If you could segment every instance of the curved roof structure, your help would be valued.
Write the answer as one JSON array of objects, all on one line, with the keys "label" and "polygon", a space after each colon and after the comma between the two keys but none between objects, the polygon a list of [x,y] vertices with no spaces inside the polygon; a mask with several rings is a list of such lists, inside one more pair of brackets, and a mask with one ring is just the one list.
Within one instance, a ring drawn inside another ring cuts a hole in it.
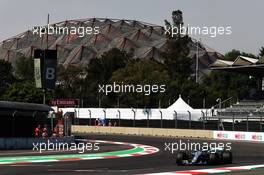
[{"label": "curved roof structure", "polygon": [[[91,27],[98,26],[100,31],[98,34],[85,35],[83,38],[73,34],[63,34],[45,35],[41,37],[39,35],[33,34],[33,30],[29,30],[2,42],[0,46],[0,59],[4,59],[13,63],[16,59],[16,58],[21,56],[32,57],[34,49],[39,48],[45,49],[48,44],[49,49],[58,49],[58,56],[59,64],[63,64],[64,66],[71,65],[85,66],[89,64],[90,60],[99,56],[113,48],[118,48],[121,50],[134,53],[134,58],[147,59],[153,59],[162,62],[163,58],[161,53],[167,48],[168,41],[164,34],[164,27],[139,21],[119,19],[97,18],[86,18],[88,19],[68,20],[52,24],[49,25],[55,27]],[[201,43],[199,43],[199,69],[207,69],[211,63],[213,63],[216,59],[221,58],[221,54],[220,54]],[[196,41],[190,42],[190,57],[195,58],[196,56]]]},{"label": "curved roof structure", "polygon": [[234,61],[229,61],[218,59],[212,64],[210,66],[211,70],[221,70],[235,72],[244,74],[249,75],[253,75],[257,77],[263,77],[264,75],[264,66],[263,61],[264,57],[259,59],[251,58],[239,55]]}]

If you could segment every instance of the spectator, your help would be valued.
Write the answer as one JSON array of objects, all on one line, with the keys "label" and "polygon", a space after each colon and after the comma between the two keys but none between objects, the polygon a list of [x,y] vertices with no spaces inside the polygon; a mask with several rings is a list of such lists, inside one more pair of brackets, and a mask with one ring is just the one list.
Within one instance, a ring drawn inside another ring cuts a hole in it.
[{"label": "spectator", "polygon": [[40,137],[41,135],[41,126],[39,124],[35,129],[34,131],[35,135],[35,137]]},{"label": "spectator", "polygon": [[58,117],[60,120],[63,116],[63,112],[61,108],[58,112]]},{"label": "spectator", "polygon": [[45,138],[48,136],[48,132],[47,125],[45,124],[43,129],[42,132],[42,137]]},{"label": "spectator", "polygon": [[211,109],[212,116],[214,116],[214,106],[212,106]]},{"label": "spectator", "polygon": [[56,127],[53,129],[53,136],[56,137],[59,135],[59,130],[58,126],[54,126]]}]

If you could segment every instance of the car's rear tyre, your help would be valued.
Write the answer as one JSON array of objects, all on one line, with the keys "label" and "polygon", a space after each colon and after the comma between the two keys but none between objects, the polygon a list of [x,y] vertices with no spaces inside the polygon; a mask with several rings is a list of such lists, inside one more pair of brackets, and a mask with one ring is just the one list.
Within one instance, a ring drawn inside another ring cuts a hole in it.
[{"label": "car's rear tyre", "polygon": [[185,152],[178,152],[176,156],[176,164],[179,165],[184,165],[184,161],[187,160],[187,153]]},{"label": "car's rear tyre", "polygon": [[222,155],[223,159],[223,163],[227,164],[231,164],[233,159],[232,152],[228,151],[224,151]]},{"label": "car's rear tyre", "polygon": [[217,164],[218,160],[219,162],[219,157],[217,153],[210,153],[209,156],[208,164],[212,165]]}]

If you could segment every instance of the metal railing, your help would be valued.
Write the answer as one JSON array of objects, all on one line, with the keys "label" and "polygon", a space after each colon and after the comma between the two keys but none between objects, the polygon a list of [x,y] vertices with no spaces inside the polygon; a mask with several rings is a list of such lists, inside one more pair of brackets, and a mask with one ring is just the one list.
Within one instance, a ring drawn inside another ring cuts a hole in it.
[{"label": "metal railing", "polygon": [[[133,118],[127,119],[122,118],[121,111],[117,109],[118,118],[114,119],[109,119],[113,122],[118,123],[117,127],[118,126],[131,127],[145,127],[150,128],[148,127],[159,128],[171,128],[192,129],[215,130],[225,130],[236,131],[234,130],[243,131],[263,131],[263,116],[261,112],[259,115],[252,115],[252,113],[249,113],[245,116],[237,116],[234,114],[231,116],[223,116],[219,115],[211,117],[208,117],[204,111],[201,111],[201,117],[199,121],[194,121],[191,112],[187,110],[188,116],[185,120],[179,119],[179,114],[177,111],[173,111],[173,119],[170,120],[166,119],[166,116],[162,110],[159,110],[160,119],[150,119],[150,112],[146,110],[146,118],[140,120],[136,118],[136,109],[130,109],[133,113]],[[78,124],[85,125],[93,125],[97,122],[92,122],[97,119],[92,116],[91,110],[89,110],[89,118],[83,118],[79,120]],[[107,116],[105,108],[104,111],[104,119],[107,120]],[[106,121],[105,126],[108,126]]]}]

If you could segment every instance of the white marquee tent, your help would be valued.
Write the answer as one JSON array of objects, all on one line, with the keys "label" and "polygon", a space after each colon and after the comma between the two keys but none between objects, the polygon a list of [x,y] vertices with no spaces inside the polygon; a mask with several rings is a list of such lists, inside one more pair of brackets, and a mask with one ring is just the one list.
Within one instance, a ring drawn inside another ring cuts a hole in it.
[{"label": "white marquee tent", "polygon": [[181,97],[181,95],[180,95],[177,101],[167,108],[168,110],[183,111],[193,111],[194,109],[185,102]]}]

